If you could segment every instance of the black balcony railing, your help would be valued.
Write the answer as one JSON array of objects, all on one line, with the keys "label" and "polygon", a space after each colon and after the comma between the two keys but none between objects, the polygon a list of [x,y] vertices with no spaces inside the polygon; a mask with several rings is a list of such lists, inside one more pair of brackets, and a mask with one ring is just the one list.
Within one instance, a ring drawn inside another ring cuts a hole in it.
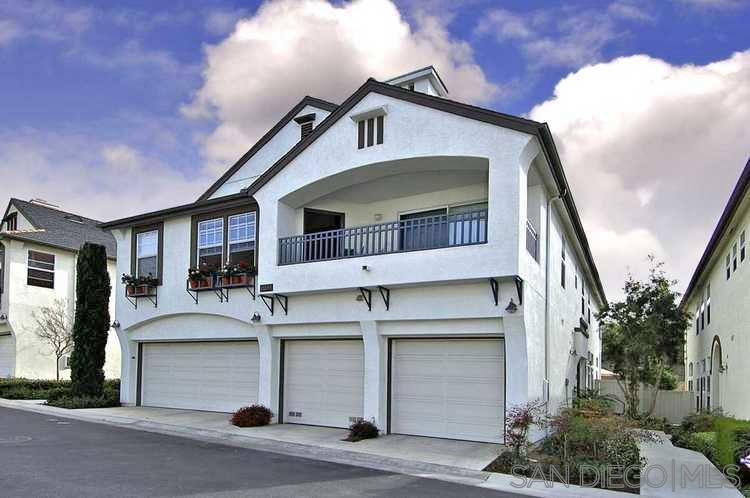
[{"label": "black balcony railing", "polygon": [[527,221],[526,224],[526,249],[537,262],[538,260],[538,254],[539,250],[538,243],[538,236],[536,231],[531,223]]},{"label": "black balcony railing", "polygon": [[283,238],[279,239],[279,251],[278,260],[280,265],[377,255],[487,243],[487,208],[475,211],[428,216],[355,227],[345,228]]}]

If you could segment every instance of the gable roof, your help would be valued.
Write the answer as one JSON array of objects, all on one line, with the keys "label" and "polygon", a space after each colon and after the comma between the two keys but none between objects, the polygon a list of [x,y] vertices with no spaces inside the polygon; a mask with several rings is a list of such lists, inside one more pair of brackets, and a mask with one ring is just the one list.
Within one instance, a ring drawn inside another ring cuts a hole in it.
[{"label": "gable roof", "polygon": [[306,96],[297,104],[278,122],[264,135],[244,154],[215,182],[198,198],[198,201],[203,201],[208,199],[228,180],[251,158],[260,150],[275,136],[300,112],[308,105],[313,107],[332,112],[339,106],[324,100],[308,96]]},{"label": "gable roof", "polygon": [[0,238],[5,238],[26,241],[77,252],[86,241],[102,245],[106,248],[108,258],[116,258],[116,243],[114,238],[109,232],[102,230],[98,225],[102,222],[47,206],[18,199],[12,198],[9,203],[6,215],[12,204],[33,226],[35,230],[17,230],[0,233]]},{"label": "gable roof", "polygon": [[353,107],[368,94],[372,92],[452,114],[529,134],[538,138],[548,163],[551,167],[553,177],[557,188],[563,197],[563,203],[570,218],[575,232],[583,250],[585,258],[602,301],[606,303],[606,296],[583,227],[552,136],[547,124],[478,107],[447,99],[405,89],[370,78],[357,90],[330,114],[306,137],[293,146],[290,150],[246,188],[241,191],[251,195],[256,192],[336,123],[340,119],[348,114]]},{"label": "gable roof", "polygon": [[691,294],[694,290],[702,274],[707,268],[713,254],[718,247],[723,236],[728,230],[733,217],[750,188],[750,158],[749,158],[733,190],[714,230],[694,272],[682,299],[680,306],[684,308]]}]

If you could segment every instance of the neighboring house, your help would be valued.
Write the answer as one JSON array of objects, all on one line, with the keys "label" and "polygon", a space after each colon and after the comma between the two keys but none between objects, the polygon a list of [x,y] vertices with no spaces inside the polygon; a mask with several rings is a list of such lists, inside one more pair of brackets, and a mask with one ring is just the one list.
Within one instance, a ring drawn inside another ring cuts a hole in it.
[{"label": "neighboring house", "polygon": [[750,399],[747,395],[747,380],[750,376],[750,362],[746,361],[750,353],[750,263],[747,245],[750,234],[750,161],[748,161],[734,189],[693,275],[682,300],[681,307],[694,317],[691,328],[686,331],[685,362],[686,366],[685,378],[688,391],[693,392],[696,410],[710,410],[719,408],[730,414],[746,419],[750,418]]},{"label": "neighboring house", "polygon": [[[432,66],[384,83],[370,79],[339,106],[306,96],[195,202],[103,224],[118,240],[118,273],[156,273],[158,281],[149,298],[128,297],[123,287],[118,288],[117,318],[123,351],[122,400],[125,404],[224,411],[257,402],[272,408],[278,422],[345,427],[358,417],[373,421],[385,432],[482,441],[502,441],[505,410],[512,405],[549,396],[552,411],[572,396],[575,388],[593,386],[600,367],[600,334],[593,318],[606,299],[551,135],[546,125],[448,100],[446,88]],[[193,291],[186,282],[188,267],[228,262],[254,261],[258,275],[250,285],[227,289],[219,284]]]},{"label": "neighboring house", "polygon": [[[35,331],[36,323],[32,315],[42,307],[53,305],[56,299],[66,301],[72,314],[75,303],[76,268],[77,251],[84,242],[92,242],[106,246],[109,259],[108,270],[114,286],[116,272],[116,246],[113,236],[96,225],[101,222],[63,211],[42,201],[11,199],[0,224],[0,377],[17,377],[51,379],[56,378],[56,360],[52,347],[38,338]],[[111,331],[106,350],[105,376],[118,379],[120,368],[120,347],[115,333]],[[66,356],[61,359],[61,378],[69,378],[70,372]],[[114,317],[114,293],[110,302],[110,315]]]}]

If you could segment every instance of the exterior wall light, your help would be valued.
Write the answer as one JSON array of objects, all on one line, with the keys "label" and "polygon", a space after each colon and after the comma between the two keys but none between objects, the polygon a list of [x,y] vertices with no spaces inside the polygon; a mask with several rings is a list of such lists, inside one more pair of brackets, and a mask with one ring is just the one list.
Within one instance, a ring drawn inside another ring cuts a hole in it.
[{"label": "exterior wall light", "polygon": [[509,313],[515,313],[518,309],[517,305],[514,302],[512,298],[511,297],[509,304],[506,306],[505,311]]},{"label": "exterior wall light", "polygon": [[261,317],[259,313],[257,312],[255,312],[251,318],[251,322],[256,323],[260,322],[261,321]]},{"label": "exterior wall light", "polygon": [[111,327],[116,329],[120,328],[121,325],[119,321],[118,320],[114,320],[111,326]]},{"label": "exterior wall light", "polygon": [[6,321],[7,319],[7,315],[5,314],[0,314],[0,321]]}]

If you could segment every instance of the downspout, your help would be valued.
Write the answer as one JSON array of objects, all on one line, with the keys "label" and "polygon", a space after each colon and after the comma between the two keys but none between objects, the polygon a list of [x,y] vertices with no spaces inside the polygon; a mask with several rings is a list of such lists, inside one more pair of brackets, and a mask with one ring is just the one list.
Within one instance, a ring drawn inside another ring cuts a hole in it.
[{"label": "downspout", "polygon": [[549,384],[549,372],[550,368],[549,363],[549,303],[550,286],[549,284],[550,264],[550,232],[551,206],[553,202],[564,198],[567,194],[567,189],[563,189],[561,193],[555,196],[548,198],[546,209],[545,249],[545,320],[544,324],[545,328],[545,378],[547,393],[546,391],[545,409],[547,414],[549,414],[550,387]]}]

